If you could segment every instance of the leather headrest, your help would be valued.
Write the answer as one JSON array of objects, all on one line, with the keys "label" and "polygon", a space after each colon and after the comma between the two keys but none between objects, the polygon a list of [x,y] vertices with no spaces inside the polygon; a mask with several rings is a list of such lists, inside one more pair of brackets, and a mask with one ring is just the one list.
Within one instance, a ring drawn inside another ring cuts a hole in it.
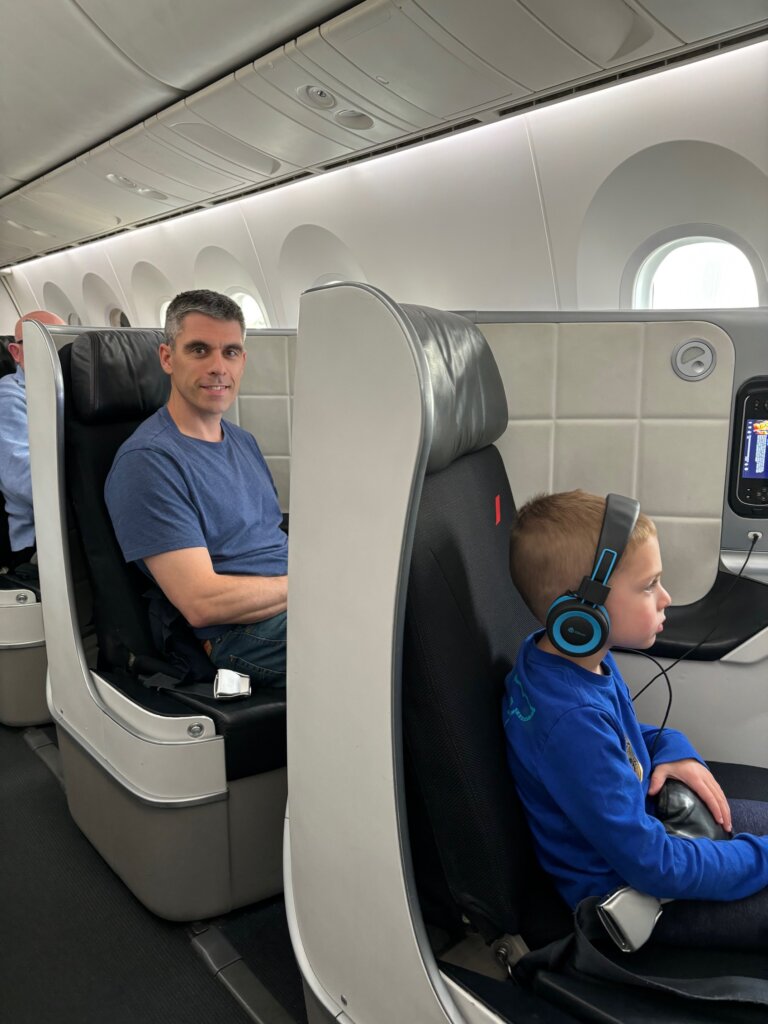
[{"label": "leather headrest", "polygon": [[433,473],[444,468],[463,455],[487,446],[499,438],[508,426],[508,412],[505,391],[497,365],[486,339],[476,326],[460,315],[420,306],[402,305],[402,309],[410,321],[421,343],[428,362],[431,380],[434,410],[433,438],[426,473]]},{"label": "leather headrest", "polygon": [[170,391],[170,379],[161,368],[158,355],[158,346],[163,340],[163,332],[159,330],[103,330],[80,335],[72,342],[71,359],[71,393],[75,416],[82,422],[92,424],[143,420],[166,403]]},{"label": "leather headrest", "polygon": [[14,373],[16,369],[16,363],[13,357],[8,350],[6,346],[7,341],[13,341],[13,337],[2,336],[0,339],[0,377],[7,374]]}]

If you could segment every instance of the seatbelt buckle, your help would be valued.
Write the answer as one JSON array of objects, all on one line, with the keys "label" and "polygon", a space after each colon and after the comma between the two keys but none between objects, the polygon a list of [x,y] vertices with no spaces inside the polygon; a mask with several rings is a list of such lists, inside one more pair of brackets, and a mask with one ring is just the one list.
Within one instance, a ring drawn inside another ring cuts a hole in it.
[{"label": "seatbelt buckle", "polygon": [[251,682],[249,676],[232,670],[219,668],[216,674],[214,682],[214,699],[231,699],[251,695]]},{"label": "seatbelt buckle", "polygon": [[596,908],[599,919],[612,939],[623,952],[635,952],[648,941],[663,910],[663,902],[669,902],[637,891],[627,885],[616,890],[597,903]]}]

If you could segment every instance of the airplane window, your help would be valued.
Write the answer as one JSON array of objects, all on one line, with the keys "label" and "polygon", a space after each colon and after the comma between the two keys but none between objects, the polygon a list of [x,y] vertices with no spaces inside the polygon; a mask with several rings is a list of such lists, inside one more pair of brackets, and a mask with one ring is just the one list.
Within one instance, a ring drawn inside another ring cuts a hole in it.
[{"label": "airplane window", "polygon": [[130,327],[131,325],[129,319],[123,311],[116,307],[111,309],[108,317],[110,326],[115,327]]},{"label": "airplane window", "polygon": [[68,325],[73,326],[81,326],[82,324],[81,318],[75,313],[70,313],[67,318]]},{"label": "airplane window", "polygon": [[235,300],[242,308],[247,328],[265,328],[269,327],[269,322],[266,314],[260,302],[253,296],[248,293],[241,290],[233,290],[228,292],[231,298]]},{"label": "airplane window", "polygon": [[166,313],[172,299],[164,299],[159,307],[158,318],[158,322],[162,327],[165,323]]},{"label": "airplane window", "polygon": [[759,305],[758,286],[754,270],[748,258],[740,248],[728,242],[715,238],[696,237],[675,240],[660,247],[645,260],[638,273],[635,284],[633,307],[651,309],[750,307]]}]

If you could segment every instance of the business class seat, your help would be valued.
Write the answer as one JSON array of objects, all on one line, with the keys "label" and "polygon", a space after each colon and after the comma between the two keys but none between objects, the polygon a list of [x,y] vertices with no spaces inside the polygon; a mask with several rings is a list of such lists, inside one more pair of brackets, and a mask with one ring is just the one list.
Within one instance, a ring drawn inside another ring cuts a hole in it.
[{"label": "business class seat", "polygon": [[[347,751],[356,785],[345,788],[345,801],[355,803],[363,787],[379,801],[367,813],[380,821],[375,847],[348,826],[345,845],[364,852],[344,859],[344,875],[351,887],[364,876],[360,857],[378,854],[377,872],[390,880],[385,894],[366,893],[357,924],[374,920],[379,933],[390,935],[389,954],[371,970],[350,941],[340,957],[319,959],[319,924],[328,917],[326,904],[308,906],[307,866],[301,848],[310,818],[319,845],[318,814],[309,815],[322,794],[291,762],[290,854],[285,883],[295,910],[294,942],[315,971],[305,976],[314,995],[312,1023],[330,1020],[335,1009],[324,994],[338,988],[351,1006],[369,998],[366,1020],[383,1024],[387,992],[402,1002],[397,1011],[425,1021],[438,1020],[459,986],[502,1020],[592,1020],[630,1024],[648,1019],[677,1023],[721,1019],[757,1022],[765,1007],[728,1005],[700,1010],[671,997],[553,967],[536,969],[523,986],[500,979],[499,958],[513,970],[514,953],[541,948],[572,931],[571,916],[535,859],[531,838],[506,763],[500,706],[504,680],[522,639],[536,624],[508,576],[508,536],[516,509],[502,460],[493,443],[507,427],[506,397],[492,354],[478,328],[458,315],[397,304],[368,286],[342,285],[303,296],[302,314],[318,325],[299,335],[299,352],[316,366],[345,356],[346,401],[328,377],[329,391],[316,400],[334,408],[339,424],[313,436],[316,445],[311,466],[300,417],[294,420],[293,489],[300,509],[294,515],[292,622],[300,630],[316,607],[323,571],[346,546],[352,558],[369,558],[363,569],[380,599],[358,598],[357,630],[378,653],[381,669],[369,660],[365,677],[348,658],[341,672],[367,685],[372,711],[364,717],[340,683],[346,717],[355,722],[355,744],[372,763],[368,780],[366,761]],[[370,374],[371,351],[355,354],[368,335],[388,351],[376,381],[385,396],[370,409],[371,420],[384,414],[389,386],[400,395],[397,447],[383,430],[367,429],[369,469],[356,471],[362,503],[382,469],[388,473],[386,490],[378,493],[380,509],[366,502],[368,539],[402,563],[400,572],[379,565],[378,552],[368,555],[347,521],[334,533],[332,501],[319,500],[312,513],[326,531],[330,549],[317,556],[302,549],[306,535],[301,506],[316,495],[325,476],[341,487],[350,453],[335,454],[336,439],[360,404],[353,382]],[[768,956],[657,947],[652,941],[637,954],[622,954],[605,936],[604,951],[628,970],[670,978],[746,975],[768,979]],[[311,681],[322,689],[326,706],[337,690],[332,665],[326,674],[321,644],[306,647],[291,661],[289,624],[289,674],[297,701],[307,700]],[[393,879],[391,822],[402,822],[402,812],[393,816],[379,779],[390,756],[404,760],[402,777],[396,763],[391,787],[407,797],[407,828],[394,826],[403,844],[402,878]],[[732,766],[741,797],[765,790],[767,771]],[[317,712],[292,705],[288,738],[308,738],[307,725]],[[335,766],[318,745],[307,751],[315,771],[333,781]],[[329,798],[319,810],[338,829],[343,811]],[[308,415],[301,379],[296,378],[302,413]],[[334,744],[333,729],[324,729],[324,745]],[[333,889],[334,878],[327,872],[322,889]],[[334,628],[329,620],[317,623],[318,632]],[[398,746],[400,708],[404,743]],[[435,959],[449,988],[437,977]],[[414,877],[419,911],[412,900]],[[436,994],[444,1010],[434,1011]]]},{"label": "business class seat", "polygon": [[[441,370],[459,392],[463,375],[469,376],[477,401],[464,409],[475,416],[456,430],[482,434],[482,444],[456,446],[466,454],[450,462],[427,467],[416,521],[405,622],[403,665],[404,724],[410,765],[412,835],[422,838],[413,845],[417,877],[438,921],[449,934],[459,935],[467,921],[489,942],[520,935],[533,950],[571,931],[570,915],[535,859],[521,807],[507,768],[499,711],[504,680],[522,639],[537,625],[511,581],[508,571],[508,537],[516,510],[502,460],[492,441],[506,429],[507,411],[500,377],[481,370],[492,357],[479,331],[468,323],[403,307],[426,346],[444,337],[445,368],[431,361],[433,387],[439,395],[447,389],[437,375]],[[685,953],[651,944],[636,958],[637,970],[671,978],[686,976]],[[568,979],[546,972],[535,980],[539,992],[575,1012],[585,998],[583,977],[571,989]],[[768,771],[724,766],[722,773],[740,787],[734,795],[768,791]],[[738,973],[741,957],[713,950],[701,953],[709,977]],[[594,987],[592,1012],[615,1012],[627,995]],[[654,996],[654,1020],[678,1020],[679,1007],[665,1009]],[[455,352],[467,352],[472,345],[479,365],[465,361],[459,374]],[[606,941],[605,948],[626,968],[633,960]],[[768,971],[768,953],[754,969]]]},{"label": "business class seat", "polygon": [[[153,643],[145,597],[149,580],[123,561],[103,499],[104,483],[118,446],[167,399],[169,382],[157,359],[161,331],[91,331],[60,350],[38,351],[28,371],[29,405],[44,407],[46,387],[57,394],[58,412],[32,433],[33,477],[41,573],[49,640],[52,710],[57,727],[68,802],[75,821],[136,896],[158,915],[178,921],[213,916],[281,891],[281,839],[285,805],[285,697],[279,692],[257,692],[248,699],[214,701],[211,681],[179,685],[178,670]],[[70,553],[61,522],[68,507],[88,572],[98,646],[96,671],[86,668],[77,639],[80,624],[69,573]],[[62,452],[57,464],[43,455],[46,447]]]},{"label": "business class seat", "polygon": [[[10,726],[25,726],[41,724],[50,721],[45,692],[47,667],[39,589],[36,581],[9,571],[11,552],[8,522],[3,499],[0,493],[0,723]],[[13,338],[3,336],[0,340],[0,377],[15,372],[15,362],[4,344]]]}]

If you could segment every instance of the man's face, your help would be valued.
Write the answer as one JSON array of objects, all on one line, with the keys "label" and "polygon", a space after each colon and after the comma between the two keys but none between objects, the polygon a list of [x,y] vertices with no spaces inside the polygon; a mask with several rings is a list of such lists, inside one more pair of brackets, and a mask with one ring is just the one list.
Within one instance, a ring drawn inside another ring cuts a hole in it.
[{"label": "man's face", "polygon": [[159,350],[162,369],[172,377],[172,388],[189,410],[203,416],[220,416],[230,407],[237,395],[246,357],[240,324],[236,321],[225,321],[214,319],[199,313],[189,313],[185,317],[173,348],[162,343]]},{"label": "man's face", "polygon": [[11,354],[17,363],[24,369],[23,343],[14,341],[8,344],[8,349]]}]

